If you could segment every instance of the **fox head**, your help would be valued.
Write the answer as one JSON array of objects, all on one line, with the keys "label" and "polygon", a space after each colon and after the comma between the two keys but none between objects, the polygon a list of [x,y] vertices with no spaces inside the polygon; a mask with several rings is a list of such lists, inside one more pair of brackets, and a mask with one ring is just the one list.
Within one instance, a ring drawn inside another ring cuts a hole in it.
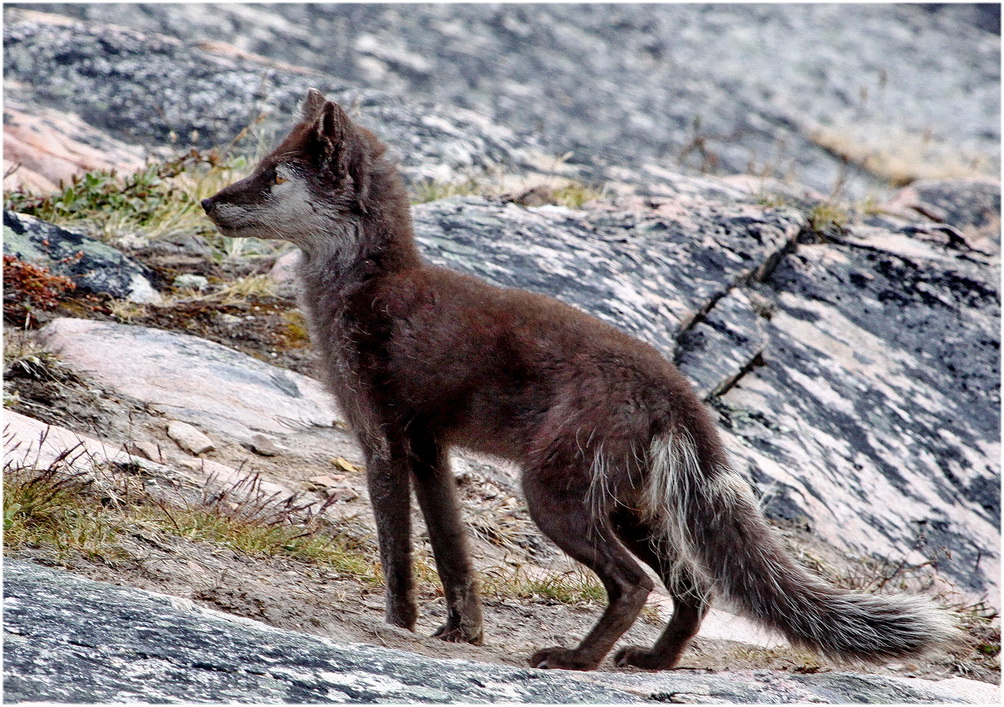
[{"label": "fox head", "polygon": [[261,160],[251,175],[226,187],[201,203],[208,216],[225,236],[288,240],[309,253],[322,244],[332,244],[332,240],[351,238],[359,218],[366,214],[369,207],[371,174],[385,148],[370,132],[354,124],[341,107],[311,87],[300,108],[300,121],[276,149]]}]

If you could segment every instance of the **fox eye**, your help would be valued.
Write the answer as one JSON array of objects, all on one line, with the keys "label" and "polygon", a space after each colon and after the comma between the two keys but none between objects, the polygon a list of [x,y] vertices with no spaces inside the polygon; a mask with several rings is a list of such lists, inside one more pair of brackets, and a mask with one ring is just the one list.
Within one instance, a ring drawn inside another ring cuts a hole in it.
[{"label": "fox eye", "polygon": [[287,181],[287,179],[277,174],[274,179],[274,183],[278,185],[283,183]]}]

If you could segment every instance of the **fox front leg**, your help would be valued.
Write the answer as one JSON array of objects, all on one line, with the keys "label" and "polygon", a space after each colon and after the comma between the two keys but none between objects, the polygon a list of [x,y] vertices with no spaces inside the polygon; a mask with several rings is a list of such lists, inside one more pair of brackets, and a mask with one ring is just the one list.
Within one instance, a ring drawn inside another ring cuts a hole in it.
[{"label": "fox front leg", "polygon": [[375,518],[381,560],[386,587],[386,622],[413,631],[418,615],[412,569],[410,534],[410,484],[408,466],[403,463],[397,463],[387,454],[367,453],[367,483]]},{"label": "fox front leg", "polygon": [[483,623],[478,584],[474,574],[464,526],[461,520],[455,482],[446,453],[441,446],[429,437],[421,437],[412,440],[412,470],[417,498],[428,528],[432,549],[444,591],[447,608],[447,622],[433,635],[449,642],[465,642],[475,645],[483,644]]}]

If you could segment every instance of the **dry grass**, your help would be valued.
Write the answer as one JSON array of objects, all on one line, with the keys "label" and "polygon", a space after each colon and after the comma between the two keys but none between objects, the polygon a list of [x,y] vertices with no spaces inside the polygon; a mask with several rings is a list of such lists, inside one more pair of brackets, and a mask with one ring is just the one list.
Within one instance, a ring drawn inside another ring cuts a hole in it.
[{"label": "dry grass", "polygon": [[40,376],[47,377],[51,375],[48,371],[60,365],[56,355],[40,345],[35,337],[23,330],[12,328],[5,328],[3,339],[3,367],[5,379],[20,372],[36,377]]},{"label": "dry grass", "polygon": [[501,198],[524,206],[539,206],[545,204],[553,204],[579,210],[587,202],[603,198],[607,193],[605,188],[589,185],[576,180],[554,174],[571,154],[555,159],[549,170],[552,174],[544,175],[537,174],[529,177],[508,174],[500,169],[472,173],[453,181],[424,180],[411,186],[413,204],[426,203],[456,196],[479,196],[491,198]]},{"label": "dry grass", "polygon": [[755,195],[756,203],[764,208],[777,209],[783,208],[788,205],[786,197],[782,194],[765,190],[762,190]]},{"label": "dry grass", "polygon": [[146,313],[147,309],[145,305],[129,301],[130,300],[111,300],[108,305],[110,315],[118,321],[126,323],[130,323],[134,320],[141,317]]},{"label": "dry grass", "polygon": [[979,154],[967,154],[957,146],[942,143],[930,132],[920,134],[904,132],[895,136],[887,135],[877,136],[871,131],[866,132],[860,127],[847,124],[839,124],[831,126],[817,125],[809,132],[809,138],[828,152],[857,165],[895,186],[904,186],[916,180],[968,177],[984,174],[996,175],[999,169],[987,156]]},{"label": "dry grass", "polygon": [[483,178],[468,177],[457,181],[424,180],[411,185],[412,203],[417,204],[432,202],[456,196],[481,195],[490,195],[496,192]]},{"label": "dry grass", "polygon": [[850,219],[850,214],[846,208],[833,202],[821,202],[812,207],[808,214],[809,224],[812,231],[818,234],[824,234],[836,231],[842,231]]},{"label": "dry grass", "polygon": [[93,479],[86,473],[75,468],[79,460],[86,452],[80,447],[65,450],[41,470],[15,460],[19,449],[8,447],[5,433],[5,458],[3,488],[4,546],[6,552],[24,545],[48,547],[58,559],[70,552],[76,552],[88,558],[105,558],[116,554],[114,538],[121,530],[96,517],[84,500],[90,496]]},{"label": "dry grass", "polygon": [[[282,499],[264,492],[260,476],[250,473],[222,489],[211,478],[196,497],[183,500],[151,494],[143,482],[143,469],[97,461],[81,446],[66,450],[45,466],[21,450],[21,445],[5,434],[4,495],[4,553],[15,555],[29,550],[51,562],[64,563],[76,557],[105,562],[131,559],[130,538],[141,537],[166,546],[157,539],[172,536],[189,542],[225,548],[249,557],[284,558],[324,569],[369,589],[381,587],[384,581],[374,541],[330,523],[321,516],[324,509],[293,497]],[[417,554],[414,565],[418,588],[424,595],[442,595],[437,573],[428,552]]]},{"label": "dry grass", "polygon": [[498,598],[515,598],[547,603],[576,604],[606,604],[606,593],[603,587],[593,574],[582,568],[577,568],[564,572],[550,572],[542,575],[530,574],[521,567],[503,567],[484,572],[482,579],[483,590],[486,595]]},{"label": "dry grass", "polygon": [[204,490],[201,496],[184,502],[169,502],[148,493],[135,479],[136,470],[103,470],[82,447],[69,448],[43,467],[21,450],[18,444],[5,437],[4,494],[4,549],[11,554],[28,547],[44,553],[50,560],[63,561],[72,555],[105,560],[127,558],[126,537],[140,531],[147,535],[168,534],[196,542],[219,545],[249,556],[285,557],[314,565],[319,565],[367,585],[377,585],[382,581],[370,547],[335,532],[304,504],[298,504],[293,498],[282,501],[262,491],[260,477],[248,474],[229,487],[211,492]]},{"label": "dry grass", "polygon": [[213,289],[208,288],[204,291],[185,289],[165,294],[160,302],[151,304],[138,304],[123,300],[112,300],[109,305],[110,314],[118,320],[127,323],[142,317],[151,309],[167,309],[184,304],[200,303],[209,306],[217,305],[228,306],[275,296],[277,291],[277,284],[267,273],[237,278],[224,283]]},{"label": "dry grass", "polygon": [[556,204],[564,207],[575,209],[580,209],[586,203],[590,201],[601,199],[607,194],[605,188],[598,188],[579,182],[570,182],[564,185],[556,187],[552,191],[553,196]]}]

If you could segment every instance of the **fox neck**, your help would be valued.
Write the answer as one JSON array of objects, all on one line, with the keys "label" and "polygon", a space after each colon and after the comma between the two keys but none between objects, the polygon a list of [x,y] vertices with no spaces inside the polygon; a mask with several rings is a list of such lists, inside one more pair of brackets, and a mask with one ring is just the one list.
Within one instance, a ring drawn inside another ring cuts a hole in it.
[{"label": "fox neck", "polygon": [[352,215],[338,215],[332,218],[330,231],[322,237],[300,245],[304,255],[300,268],[300,275],[308,289],[331,292],[344,292],[367,280],[409,268],[421,267],[423,263],[415,244],[408,197],[400,176],[388,164],[386,170],[374,173],[365,206]]},{"label": "fox neck", "polygon": [[345,348],[346,337],[344,329],[354,295],[376,280],[413,268],[421,268],[424,264],[415,244],[408,196],[400,177],[388,164],[387,169],[373,176],[367,202],[351,217],[342,215],[333,220],[333,227],[341,232],[330,234],[312,248],[305,248],[299,271],[301,282],[300,304],[308,320],[311,338],[326,361],[325,369],[336,392],[351,377],[353,353]]}]

